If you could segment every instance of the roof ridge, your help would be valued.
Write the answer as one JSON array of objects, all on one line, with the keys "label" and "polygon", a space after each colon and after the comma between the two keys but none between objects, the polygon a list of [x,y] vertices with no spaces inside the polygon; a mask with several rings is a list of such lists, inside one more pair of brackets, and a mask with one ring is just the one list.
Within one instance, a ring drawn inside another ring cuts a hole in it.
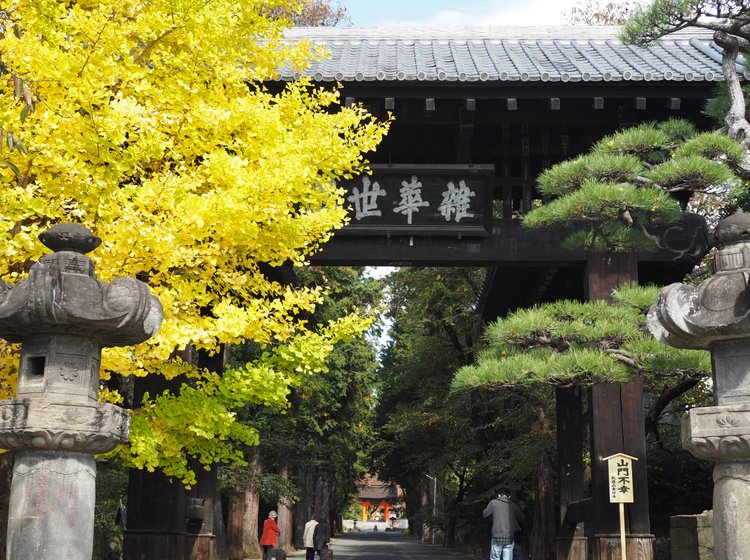
[{"label": "roof ridge", "polygon": [[[465,26],[428,26],[406,25],[404,26],[361,26],[339,27],[295,27],[287,29],[284,35],[289,39],[298,39],[305,38],[316,39],[349,40],[354,42],[391,40],[396,41],[433,40],[454,40],[458,41],[487,39],[494,40],[601,40],[618,40],[623,26],[593,26],[589,25],[575,26],[511,26],[489,25]],[[691,28],[679,31],[664,37],[658,41],[688,40],[692,38],[710,39],[713,35],[712,31],[703,29]]]}]

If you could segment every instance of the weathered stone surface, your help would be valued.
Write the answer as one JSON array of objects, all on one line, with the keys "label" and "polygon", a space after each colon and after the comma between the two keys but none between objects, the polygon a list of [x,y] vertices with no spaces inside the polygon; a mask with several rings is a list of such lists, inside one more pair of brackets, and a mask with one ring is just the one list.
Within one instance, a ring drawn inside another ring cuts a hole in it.
[{"label": "weathered stone surface", "polygon": [[161,305],[149,292],[147,285],[133,278],[117,278],[109,285],[93,277],[93,264],[87,256],[72,252],[59,252],[51,255],[45,255],[31,267],[29,277],[13,287],[0,282],[0,337],[12,342],[19,342],[31,334],[74,332],[78,335],[94,338],[103,346],[122,346],[136,344],[153,336],[160,326],[162,315]]},{"label": "weathered stone surface", "polygon": [[746,291],[750,274],[750,217],[741,212],[720,221],[715,237],[720,243],[715,260],[715,275],[696,287],[677,283],[663,289],[656,304],[650,309],[648,324],[650,330],[657,338],[670,345],[681,348],[711,349],[716,342],[747,338],[750,333],[750,299]]},{"label": "weathered stone surface", "polygon": [[95,454],[107,452],[128,441],[129,415],[125,410],[109,403],[82,403],[51,399],[0,400],[0,448],[16,450],[29,449],[75,451],[74,452]]},{"label": "weathered stone surface", "polygon": [[742,459],[750,459],[750,403],[733,405],[695,408],[689,411],[682,417],[682,446],[697,457],[713,461],[724,461]]},{"label": "weathered stone surface", "polygon": [[747,529],[747,521],[750,517],[750,290],[750,217],[739,212],[719,222],[715,236],[719,246],[715,260],[715,275],[700,284],[697,288],[683,284],[674,284],[664,289],[649,313],[648,327],[655,336],[668,344],[682,348],[709,349],[712,355],[715,406],[690,410],[682,419],[682,445],[696,456],[716,462],[714,470],[714,553],[717,560],[734,560],[746,557],[750,548],[750,533]]},{"label": "weathered stone surface", "polygon": [[96,467],[93,457],[87,454],[34,451],[19,452],[15,461],[11,493],[7,541],[7,558],[15,560],[86,560],[92,558],[93,542]]},{"label": "weathered stone surface", "polygon": [[102,347],[137,344],[157,332],[162,320],[161,304],[149,293],[147,285],[133,278],[117,278],[110,285],[95,278],[93,262],[84,254],[100,245],[100,240],[83,226],[64,224],[45,232],[39,238],[56,253],[44,256],[31,267],[28,278],[13,286],[0,281],[0,338],[22,344],[16,400],[0,401],[0,447],[18,450],[13,475],[8,523],[7,559],[12,560],[87,560],[92,556],[96,472],[93,454],[107,452],[128,440],[129,414],[115,405],[97,402]]},{"label": "weathered stone surface", "polygon": [[98,396],[99,374],[101,355],[101,347],[97,339],[65,334],[38,334],[25,337],[21,351],[17,390],[17,398],[40,397],[52,394],[83,401],[96,401]]},{"label": "weathered stone surface", "polygon": [[731,461],[718,463],[715,467],[713,475],[714,487],[714,542],[715,556],[717,560],[734,560],[746,558],[750,549],[750,532],[748,528],[747,521],[750,514],[750,461]]}]

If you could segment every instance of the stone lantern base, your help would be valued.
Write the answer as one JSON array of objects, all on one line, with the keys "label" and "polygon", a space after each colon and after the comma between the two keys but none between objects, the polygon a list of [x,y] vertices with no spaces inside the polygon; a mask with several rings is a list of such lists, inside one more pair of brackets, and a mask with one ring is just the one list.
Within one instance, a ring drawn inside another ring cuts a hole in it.
[{"label": "stone lantern base", "polygon": [[96,467],[94,458],[90,454],[55,451],[19,451],[16,456],[12,479],[7,539],[7,558],[14,560],[86,560],[92,558],[94,517]]}]

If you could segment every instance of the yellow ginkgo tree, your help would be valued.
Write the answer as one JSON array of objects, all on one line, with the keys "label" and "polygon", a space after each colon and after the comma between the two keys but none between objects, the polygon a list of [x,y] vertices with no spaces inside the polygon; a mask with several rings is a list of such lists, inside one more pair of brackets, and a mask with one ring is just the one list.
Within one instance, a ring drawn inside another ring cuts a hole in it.
[{"label": "yellow ginkgo tree", "polygon": [[[234,410],[247,403],[284,405],[289,386],[309,372],[324,369],[325,355],[339,339],[362,331],[368,323],[362,315],[348,316],[312,332],[301,319],[322,296],[319,290],[294,288],[269,279],[260,265],[301,264],[346,221],[342,192],[335,181],[363,170],[366,153],[376,147],[388,126],[375,121],[361,106],[341,107],[338,92],[315,88],[303,80],[289,84],[280,92],[271,92],[264,86],[284,64],[300,69],[317,54],[309,44],[282,42],[283,22],[268,16],[276,8],[299,9],[304,0],[7,0],[0,9],[0,141],[0,277],[15,284],[45,250],[36,236],[52,224],[69,220],[86,225],[104,241],[92,255],[100,278],[108,282],[117,276],[135,276],[147,281],[165,309],[165,322],[155,338],[134,348],[108,350],[102,360],[103,374],[188,376],[179,394],[151,395],[132,412],[131,444],[121,452],[131,466],[162,470],[190,484],[194,477],[185,463],[187,453],[206,463],[239,459],[234,443],[255,444],[258,434],[235,420]],[[221,376],[200,370],[178,356],[187,345],[212,354],[222,345],[253,341],[268,349],[260,359]],[[17,364],[7,347],[2,351],[2,377],[11,388]]]}]

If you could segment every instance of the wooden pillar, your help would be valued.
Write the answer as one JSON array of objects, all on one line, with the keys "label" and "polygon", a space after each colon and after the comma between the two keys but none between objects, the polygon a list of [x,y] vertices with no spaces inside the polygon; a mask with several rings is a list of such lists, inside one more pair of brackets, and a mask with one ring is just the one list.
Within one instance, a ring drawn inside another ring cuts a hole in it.
[{"label": "wooden pillar", "polygon": [[580,386],[557,388],[556,396],[558,467],[559,513],[560,524],[558,528],[556,547],[556,560],[585,560],[587,556],[587,540],[584,535],[585,519],[580,515],[584,508],[576,509],[575,504],[581,504],[585,496],[583,453],[583,445],[585,434],[585,421],[583,407],[583,390]]},{"label": "wooden pillar", "polygon": [[[617,506],[609,503],[607,463],[601,459],[613,454],[622,452],[637,458],[634,468],[635,503],[626,506],[626,524],[628,556],[642,560],[653,560],[653,537],[650,533],[650,521],[648,507],[647,468],[642,383],[639,379],[626,383],[599,383],[592,386],[589,393],[589,402],[592,457],[592,488],[590,520],[586,527],[586,533],[589,538],[590,560],[608,560],[614,557],[619,558],[619,511]],[[588,261],[587,290],[589,300],[609,300],[613,290],[624,283],[637,281],[637,254],[590,254]]]},{"label": "wooden pillar", "polygon": [[124,534],[123,555],[124,560],[141,560],[147,558],[166,558],[185,559],[185,546],[186,526],[185,519],[186,497],[184,489],[181,485],[169,479],[160,471],[150,472],[143,470],[131,469],[129,476],[128,493],[127,526]]},{"label": "wooden pillar", "polygon": [[590,253],[587,262],[587,278],[586,293],[588,301],[609,301],[611,297],[611,292],[620,285],[630,282],[638,282],[638,268],[637,255],[632,253]]},{"label": "wooden pillar", "polygon": [[[128,484],[127,519],[123,542],[123,559],[128,560],[141,560],[147,558],[171,558],[182,560],[185,556],[186,516],[186,495],[184,487],[179,483],[166,477],[161,471],[150,472],[146,470],[130,469]],[[160,376],[153,375],[142,378],[136,378],[134,382],[134,402],[139,402],[146,391],[155,396],[166,389],[177,390],[183,381],[180,377],[169,381]]]},{"label": "wooden pillar", "polygon": [[[153,473],[131,469],[128,488],[128,510],[127,525],[124,535],[124,560],[142,560],[146,558],[166,558],[178,560],[216,560],[219,556],[219,547],[225,548],[226,543],[217,543],[215,528],[224,520],[214,518],[222,509],[214,506],[219,498],[216,468],[207,471],[196,460],[191,460],[190,464],[196,475],[196,484],[189,491],[178,481],[165,477],[159,470]],[[134,402],[139,402],[146,391],[155,396],[167,389],[176,392],[185,380],[181,378],[166,380],[159,376],[149,376],[135,380]],[[210,357],[204,352],[198,352],[198,365],[219,372],[223,370],[226,354],[222,351]],[[189,351],[186,351],[186,359],[190,358]]]},{"label": "wooden pillar", "polygon": [[191,467],[196,475],[196,483],[191,489],[186,491],[186,504],[185,515],[186,519],[185,556],[186,560],[216,560],[218,556],[215,527],[216,520],[214,519],[215,503],[219,498],[218,493],[218,486],[217,469],[213,465],[208,472],[197,460],[191,460]]},{"label": "wooden pillar", "polygon": [[616,549],[619,559],[619,510],[617,505],[609,503],[608,478],[607,464],[602,459],[616,453],[623,452],[638,459],[633,465],[634,503],[625,506],[628,557],[649,560],[653,558],[652,536],[650,532],[650,521],[648,499],[645,434],[643,419],[643,404],[642,381],[635,380],[625,384],[602,383],[591,386],[592,416],[591,420],[592,434],[592,488],[593,514],[589,529],[591,537],[591,560],[607,560],[612,558],[612,551]]}]

